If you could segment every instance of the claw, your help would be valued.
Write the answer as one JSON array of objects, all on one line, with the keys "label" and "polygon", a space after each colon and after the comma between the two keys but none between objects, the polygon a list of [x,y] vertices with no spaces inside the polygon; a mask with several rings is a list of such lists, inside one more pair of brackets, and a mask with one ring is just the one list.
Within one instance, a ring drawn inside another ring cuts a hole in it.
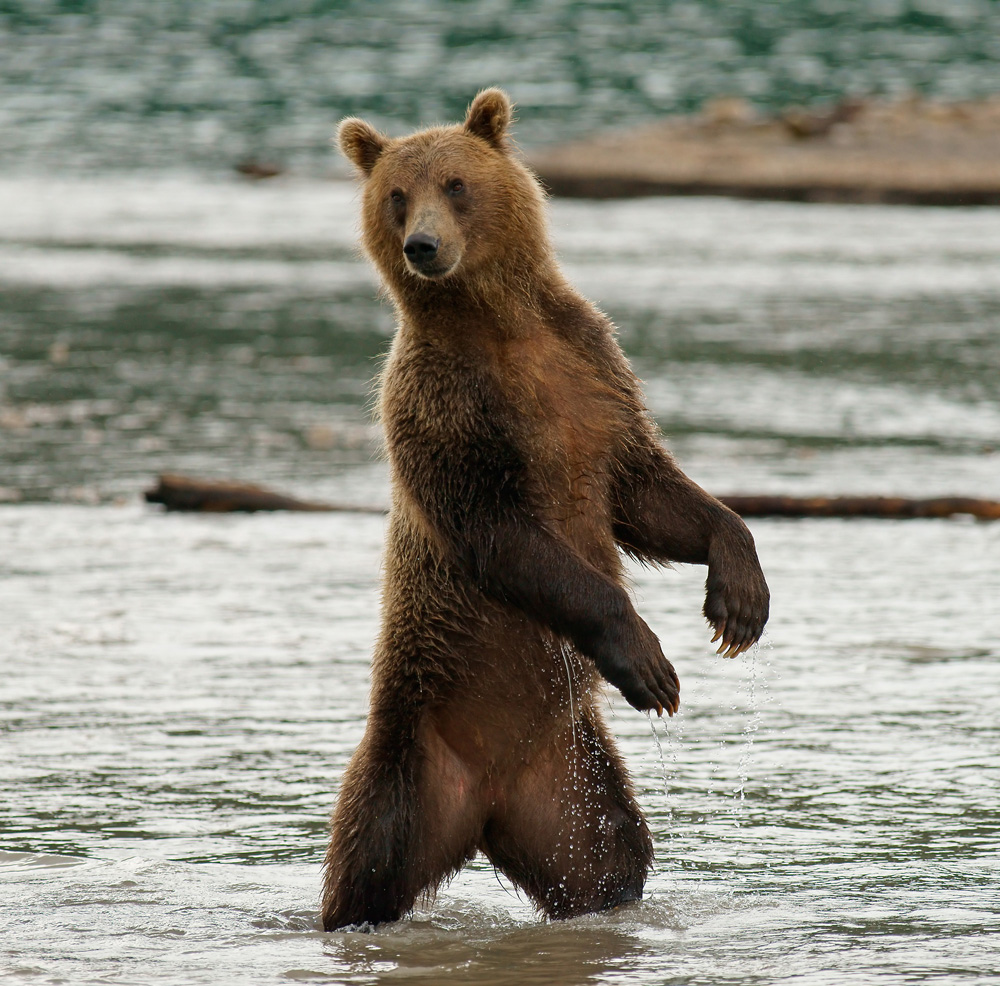
[{"label": "claw", "polygon": [[663,707],[661,703],[657,703],[657,713],[658,717],[662,718],[663,711]]},{"label": "claw", "polygon": [[725,628],[725,624],[722,624],[716,631],[715,635],[711,639],[712,644],[721,638],[724,632]]}]

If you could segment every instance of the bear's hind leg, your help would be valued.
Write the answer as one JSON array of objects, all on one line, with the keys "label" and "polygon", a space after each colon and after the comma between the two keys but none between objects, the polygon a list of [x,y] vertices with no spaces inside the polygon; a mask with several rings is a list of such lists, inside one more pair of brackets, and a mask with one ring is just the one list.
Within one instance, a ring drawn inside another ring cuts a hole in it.
[{"label": "bear's hind leg", "polygon": [[566,918],[610,908],[639,899],[652,861],[652,840],[640,809],[633,796],[625,767],[595,709],[584,712],[570,735],[562,734],[521,770],[505,790],[501,805],[487,823],[481,849],[496,867],[531,896],[537,906],[552,918]]},{"label": "bear's hind leg", "polygon": [[381,736],[373,721],[345,773],[341,792],[333,818],[331,840],[326,858],[321,914],[324,930],[330,931],[350,925],[374,925],[399,919],[410,911],[421,892],[434,889],[475,854],[484,821],[482,805],[473,799],[473,780],[466,766],[433,730],[425,730],[419,739]]}]

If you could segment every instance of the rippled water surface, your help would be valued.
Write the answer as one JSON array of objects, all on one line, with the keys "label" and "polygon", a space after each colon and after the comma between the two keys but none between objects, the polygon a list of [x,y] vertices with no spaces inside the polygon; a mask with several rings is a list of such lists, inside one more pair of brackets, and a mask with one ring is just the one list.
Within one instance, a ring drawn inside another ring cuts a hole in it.
[{"label": "rippled water surface", "polygon": [[[382,517],[350,514],[199,517],[161,514],[140,504],[139,492],[162,469],[267,482],[304,495],[364,504],[387,501],[387,477],[365,409],[370,379],[391,332],[391,316],[354,251],[354,192],[346,185],[301,182],[253,187],[190,180],[0,180],[0,882],[0,974],[15,982],[199,983],[348,982],[562,983],[993,982],[1000,946],[1000,727],[1000,526],[967,521],[754,521],[753,529],[775,601],[768,634],[758,652],[729,663],[712,655],[700,610],[704,570],[633,571],[637,603],[677,667],[683,686],[681,715],[655,727],[609,692],[608,712],[654,832],[657,862],[643,901],[613,913],[549,925],[479,860],[407,920],[369,935],[319,932],[316,911],[326,822],[345,763],[363,732],[371,646],[376,629]],[[571,277],[614,316],[672,446],[691,475],[714,492],[965,494],[1000,498],[1000,213],[805,206],[694,200],[554,205],[554,232]]]},{"label": "rippled water surface", "polygon": [[535,4],[514,0],[378,0],[270,0],[266,3],[217,0],[149,4],[148,0],[5,0],[0,6],[0,132],[0,167],[26,174],[55,167],[69,172],[192,167],[220,174],[247,157],[276,162],[298,173],[326,174],[333,167],[327,143],[335,121],[346,115],[363,115],[394,131],[459,118],[475,91],[487,85],[505,85],[519,104],[520,138],[533,145],[679,112],[692,112],[713,97],[738,95],[764,111],[870,93],[897,97],[917,92],[940,101],[993,96],[1000,90],[1000,7],[992,0],[802,0],[790,3],[731,0],[553,0]]}]

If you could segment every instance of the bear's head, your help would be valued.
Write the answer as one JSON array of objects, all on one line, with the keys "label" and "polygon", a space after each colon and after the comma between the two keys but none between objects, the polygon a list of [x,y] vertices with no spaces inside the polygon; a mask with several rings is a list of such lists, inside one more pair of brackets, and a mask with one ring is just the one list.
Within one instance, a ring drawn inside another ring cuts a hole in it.
[{"label": "bear's head", "polygon": [[463,285],[477,294],[476,285],[524,283],[539,264],[547,263],[550,253],[545,225],[544,198],[536,179],[515,156],[508,133],[513,111],[509,98],[500,89],[487,89],[475,96],[462,125],[430,128],[402,138],[389,138],[358,118],[347,118],[339,126],[338,139],[341,150],[356,166],[363,185],[362,242],[397,300],[425,292],[433,283],[450,289]]}]

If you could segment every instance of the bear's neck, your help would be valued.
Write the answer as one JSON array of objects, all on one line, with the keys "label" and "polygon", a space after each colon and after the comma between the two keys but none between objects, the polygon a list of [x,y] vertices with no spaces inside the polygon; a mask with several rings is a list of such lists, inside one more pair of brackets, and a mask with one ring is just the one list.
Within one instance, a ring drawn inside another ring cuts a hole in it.
[{"label": "bear's neck", "polygon": [[429,338],[453,339],[457,342],[474,344],[477,337],[496,339],[519,338],[536,331],[557,300],[574,293],[554,262],[518,266],[508,263],[485,266],[471,275],[460,273],[438,281],[419,278],[404,269],[391,272],[385,279],[400,316],[400,323],[412,334]]}]

